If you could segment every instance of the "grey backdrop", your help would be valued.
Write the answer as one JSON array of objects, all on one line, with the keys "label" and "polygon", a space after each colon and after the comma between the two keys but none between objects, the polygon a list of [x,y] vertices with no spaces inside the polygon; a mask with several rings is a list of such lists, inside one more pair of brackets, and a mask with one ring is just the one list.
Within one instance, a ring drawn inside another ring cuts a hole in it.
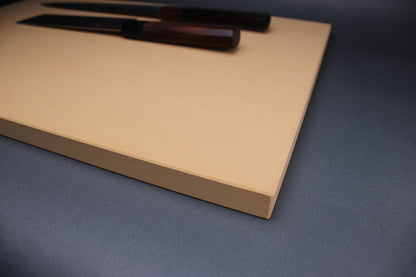
[{"label": "grey backdrop", "polygon": [[165,2],[198,6],[243,9],[269,12],[275,15],[334,23],[332,34],[306,117],[272,218],[268,221],[188,197],[131,179],[0,136],[0,276],[378,276],[416,276],[416,140],[415,39],[415,1],[373,0],[334,1],[324,0],[201,1],[165,1]]}]

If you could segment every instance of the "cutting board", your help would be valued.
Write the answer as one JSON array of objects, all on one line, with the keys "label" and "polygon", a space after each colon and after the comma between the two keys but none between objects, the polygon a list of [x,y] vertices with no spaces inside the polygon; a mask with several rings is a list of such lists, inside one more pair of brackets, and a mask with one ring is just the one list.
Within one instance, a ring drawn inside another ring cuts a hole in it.
[{"label": "cutting board", "polygon": [[184,194],[264,218],[270,218],[306,111],[330,32],[330,24],[276,17],[272,17],[270,30],[266,32],[242,31],[240,46],[232,51],[222,51],[130,40],[115,35],[48,28],[15,24],[19,20],[45,13],[84,15],[104,15],[43,7],[36,1],[24,1],[0,8],[0,134],[118,173]]}]

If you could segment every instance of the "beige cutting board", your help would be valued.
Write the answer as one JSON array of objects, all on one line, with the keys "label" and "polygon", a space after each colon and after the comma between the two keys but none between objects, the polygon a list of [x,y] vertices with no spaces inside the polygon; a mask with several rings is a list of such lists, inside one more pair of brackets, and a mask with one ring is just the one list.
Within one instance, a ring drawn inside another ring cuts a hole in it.
[{"label": "beige cutting board", "polygon": [[265,33],[243,31],[240,46],[232,52],[210,50],[130,40],[112,35],[20,25],[14,22],[43,13],[87,15],[97,14],[42,7],[37,1],[25,1],[0,8],[0,134],[131,177],[194,197],[264,218],[270,218],[289,162],[317,75],[330,31],[329,24],[273,17],[270,30]]}]

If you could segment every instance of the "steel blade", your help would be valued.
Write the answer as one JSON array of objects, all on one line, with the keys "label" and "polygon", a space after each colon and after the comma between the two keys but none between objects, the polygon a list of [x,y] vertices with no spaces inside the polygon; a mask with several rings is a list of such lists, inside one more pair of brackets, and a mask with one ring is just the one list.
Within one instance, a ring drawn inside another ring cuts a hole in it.
[{"label": "steel blade", "polygon": [[44,5],[49,7],[62,8],[76,10],[88,11],[110,13],[114,14],[131,15],[136,16],[155,17],[159,17],[160,6],[142,5],[123,4],[101,3],[93,3],[71,2],[54,2],[52,3],[41,3]]},{"label": "steel blade", "polygon": [[17,23],[24,24],[42,26],[62,28],[70,29],[85,30],[99,31],[106,32],[120,32],[121,26],[126,19],[124,18],[94,17],[78,16],[55,15],[46,14],[34,17],[20,21]]}]

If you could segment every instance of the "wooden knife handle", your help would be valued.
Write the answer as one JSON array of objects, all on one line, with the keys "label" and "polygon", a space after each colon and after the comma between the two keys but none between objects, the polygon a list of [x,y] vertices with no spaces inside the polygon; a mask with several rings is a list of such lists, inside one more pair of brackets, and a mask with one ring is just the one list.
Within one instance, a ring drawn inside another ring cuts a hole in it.
[{"label": "wooden knife handle", "polygon": [[236,25],[243,29],[262,31],[268,29],[271,19],[271,14],[252,12],[234,11],[196,8],[168,6],[160,7],[160,18],[164,20],[192,22],[225,25]]},{"label": "wooden knife handle", "polygon": [[237,27],[212,26],[175,22],[157,22],[147,21],[127,20],[122,24],[121,31],[124,37],[128,38],[151,41],[176,44],[213,48],[231,49],[238,46],[240,38],[240,29]]}]

